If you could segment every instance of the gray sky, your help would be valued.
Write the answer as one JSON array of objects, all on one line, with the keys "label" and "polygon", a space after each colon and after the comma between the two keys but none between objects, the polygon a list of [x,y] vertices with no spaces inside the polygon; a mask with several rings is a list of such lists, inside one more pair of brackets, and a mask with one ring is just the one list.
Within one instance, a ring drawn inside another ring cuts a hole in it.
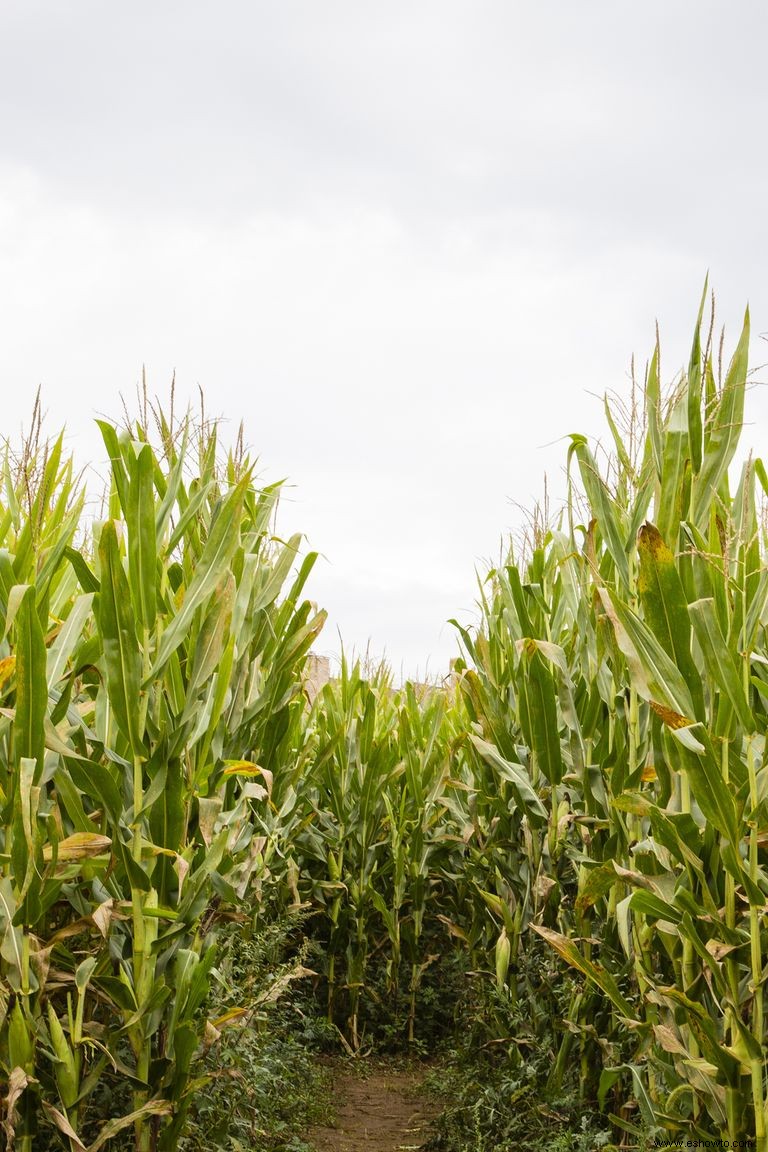
[{"label": "gray sky", "polygon": [[[347,646],[387,653],[397,671],[442,673],[456,645],[446,618],[472,612],[476,571],[541,491],[544,471],[557,493],[568,432],[603,433],[599,402],[589,394],[625,388],[631,353],[644,363],[659,317],[665,376],[682,365],[707,268],[731,339],[749,299],[755,333],[768,331],[766,106],[768,9],[758,2],[549,3],[314,0],[106,4],[101,0],[5,0],[0,9],[0,380],[4,433],[15,435],[41,383],[52,432],[65,422],[79,457],[98,459],[95,414],[119,415],[119,393],[131,394],[146,364],[150,390],[164,394],[174,369],[182,397],[204,388],[209,408],[245,428],[268,479],[291,478],[280,527],[303,532],[322,554],[310,590],[331,616],[320,650],[336,651],[338,628]],[[750,398],[748,439],[759,452],[768,417],[764,388]]]}]

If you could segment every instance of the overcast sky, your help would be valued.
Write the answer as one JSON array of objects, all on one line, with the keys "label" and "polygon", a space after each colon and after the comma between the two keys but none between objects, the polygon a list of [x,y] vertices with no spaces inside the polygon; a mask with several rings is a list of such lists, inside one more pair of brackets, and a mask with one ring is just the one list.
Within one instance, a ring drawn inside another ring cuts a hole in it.
[{"label": "overcast sky", "polygon": [[[4,0],[0,6],[0,387],[3,433],[15,436],[41,383],[51,432],[65,424],[80,459],[99,461],[94,416],[120,413],[119,394],[132,394],[146,364],[150,391],[165,394],[174,369],[182,398],[205,389],[208,408],[245,429],[267,479],[290,478],[279,526],[302,531],[322,555],[310,591],[331,615],[320,651],[336,652],[339,629],[347,647],[387,653],[397,672],[442,674],[456,646],[447,618],[472,613],[476,572],[542,491],[543,473],[558,493],[568,432],[603,433],[598,393],[625,389],[631,354],[644,363],[660,320],[664,376],[682,366],[706,269],[732,341],[748,299],[755,333],[768,331],[766,100],[768,8],[758,0],[644,3],[484,0],[296,0],[109,4],[99,0]],[[768,415],[764,388],[750,397],[748,440],[761,451]]]}]

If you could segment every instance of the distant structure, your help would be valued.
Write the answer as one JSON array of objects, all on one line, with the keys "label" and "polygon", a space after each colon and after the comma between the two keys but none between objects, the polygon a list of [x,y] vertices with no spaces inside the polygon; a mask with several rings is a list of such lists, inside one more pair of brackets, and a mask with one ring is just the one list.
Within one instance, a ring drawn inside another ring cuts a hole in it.
[{"label": "distant structure", "polygon": [[318,694],[331,678],[329,657],[323,656],[310,652],[307,657],[304,673],[304,687],[310,705],[312,705]]},{"label": "distant structure", "polygon": [[[303,678],[304,690],[310,707],[313,703],[326,683],[337,677],[332,677],[330,658],[310,651],[307,656]],[[430,682],[410,681],[417,699],[423,704],[433,693],[455,688],[460,677],[455,668],[456,660],[451,658],[448,673],[440,682]],[[387,690],[393,695],[397,690],[393,685]]]}]

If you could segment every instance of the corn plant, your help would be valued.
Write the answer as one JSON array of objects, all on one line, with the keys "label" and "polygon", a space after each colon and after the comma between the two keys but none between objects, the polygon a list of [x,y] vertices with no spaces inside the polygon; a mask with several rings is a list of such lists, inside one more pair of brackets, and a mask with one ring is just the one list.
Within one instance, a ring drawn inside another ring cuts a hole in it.
[{"label": "corn plant", "polygon": [[339,961],[344,960],[343,985],[347,993],[348,1009],[347,1028],[351,1047],[356,1050],[361,1042],[358,1025],[360,998],[365,987],[372,923],[376,916],[376,894],[380,891],[378,873],[386,865],[384,824],[387,816],[387,795],[394,777],[402,771],[397,754],[397,711],[388,674],[382,668],[372,680],[365,679],[358,663],[351,667],[343,659],[339,681],[325,685],[315,705],[317,741],[316,757],[305,782],[305,798],[317,814],[311,828],[311,839],[305,839],[305,850],[325,865],[320,889],[328,903],[329,930],[328,955],[328,1017],[333,1020]]},{"label": "corn plant", "polygon": [[255,814],[269,802],[272,781],[291,751],[285,743],[301,701],[301,664],[324,619],[300,595],[315,556],[306,557],[286,595],[283,586],[297,559],[299,538],[281,543],[270,530],[279,489],[257,489],[248,460],[231,454],[222,469],[213,427],[203,428],[195,445],[189,417],[175,428],[159,413],[160,447],[151,447],[146,420],[122,433],[106,422],[100,425],[111,463],[108,516],[78,548],[72,547],[83,494],[72,491],[70,462],[62,462],[59,440],[37,469],[41,483],[24,502],[29,466],[20,481],[6,460],[0,602],[4,616],[2,743],[0,747],[3,825],[0,923],[3,1018],[0,1055],[9,1077],[5,1124],[21,1148],[31,1148],[41,1113],[78,1149],[93,1088],[106,1077],[117,1075],[134,1088],[131,1111],[108,1122],[89,1145],[94,1151],[124,1127],[133,1126],[136,1149],[174,1148],[195,1083],[191,1076],[203,1024],[200,1013],[215,952],[205,930],[211,897],[238,904],[263,865]]},{"label": "corn plant", "polygon": [[372,954],[385,958],[387,993],[393,1014],[407,997],[407,1038],[415,1040],[419,985],[430,958],[423,953],[422,932],[443,867],[458,836],[450,835],[443,798],[455,733],[455,715],[448,696],[441,688],[393,687],[390,672],[382,665],[366,676],[359,662],[352,665],[343,658],[339,677],[324,686],[310,712],[300,768],[282,799],[277,828],[270,829],[271,863],[293,905],[306,904],[323,910],[320,932],[326,945],[327,1019],[343,1026],[344,1039],[352,1052],[361,1049],[360,1005],[371,991],[367,972]]},{"label": "corn plant", "polygon": [[[574,999],[556,1069],[559,1076],[574,1035],[581,1045],[583,1079],[589,1075],[588,1048],[602,1049],[601,1100],[628,1079],[643,1125],[733,1139],[755,1134],[758,1148],[766,1149],[765,1014],[762,979],[766,958],[765,900],[768,884],[760,854],[767,819],[762,781],[765,725],[765,660],[766,578],[756,485],[767,488],[761,462],[747,462],[732,497],[728,480],[743,421],[749,330],[748,317],[729,370],[717,384],[710,348],[701,342],[702,301],[687,375],[665,402],[658,381],[658,347],[648,368],[643,407],[626,443],[607,409],[617,457],[603,472],[584,438],[573,436],[570,457],[578,467],[587,516],[580,524],[575,489],[567,510],[567,532],[544,532],[523,566],[513,563],[490,577],[492,597],[483,602],[484,624],[477,636],[463,636],[471,666],[463,673],[464,687],[478,731],[472,742],[498,774],[500,791],[524,770],[528,809],[520,835],[529,839],[528,865],[546,886],[563,887],[563,863],[576,881],[575,899],[562,901],[553,926],[550,905],[533,912],[530,923],[570,965],[586,976],[613,1016],[608,1036],[591,1033],[583,999]],[[530,876],[512,883],[511,897],[481,892],[502,931],[497,948],[499,980],[509,960],[511,909],[530,893]],[[632,1049],[633,1058],[611,1066],[610,1031]],[[628,1132],[640,1130],[625,1108],[617,1120]],[[514,803],[522,805],[526,794],[518,782]]]}]

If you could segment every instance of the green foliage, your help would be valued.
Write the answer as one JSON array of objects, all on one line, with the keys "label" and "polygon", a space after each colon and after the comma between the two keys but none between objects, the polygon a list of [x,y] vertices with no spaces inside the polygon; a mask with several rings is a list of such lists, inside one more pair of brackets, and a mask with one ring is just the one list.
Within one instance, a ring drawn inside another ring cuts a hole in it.
[{"label": "green foliage", "polygon": [[329,1094],[328,1074],[316,1056],[322,1039],[314,1022],[302,1012],[307,998],[301,987],[309,978],[303,975],[307,958],[307,944],[296,946],[296,935],[302,919],[294,917],[287,921],[277,922],[255,937],[244,935],[242,924],[234,924],[221,931],[219,961],[205,1011],[208,1019],[213,1021],[238,1013],[229,1025],[223,1024],[201,1062],[200,1078],[178,1152],[235,1152],[256,1147],[273,1152],[310,1152],[301,1135],[312,1124],[329,1122],[324,1103]]},{"label": "green foliage", "polygon": [[[571,1066],[562,1083],[552,1087],[551,1072],[561,1038],[549,1013],[553,998],[564,1015],[575,985],[568,975],[556,970],[541,944],[520,963],[531,999],[511,1006],[507,991],[477,980],[467,985],[461,1009],[461,1028],[455,1035],[455,1048],[429,1076],[428,1084],[444,1104],[429,1148],[437,1152],[476,1152],[488,1148],[537,1152],[544,1146],[577,1152],[607,1147],[611,1139],[610,1124],[581,1098],[578,1065]],[[501,1026],[507,1033],[499,1036]]]},{"label": "green foliage", "polygon": [[[699,314],[688,375],[663,405],[653,355],[643,404],[638,404],[624,442],[607,407],[618,456],[603,473],[583,437],[571,438],[587,502],[570,492],[567,529],[540,528],[525,559],[490,572],[482,590],[482,626],[462,634],[466,657],[461,684],[483,757],[503,780],[504,763],[522,766],[545,811],[545,820],[519,786],[513,796],[521,821],[510,842],[527,848],[518,864],[513,852],[493,857],[496,891],[480,892],[500,931],[496,949],[498,984],[512,983],[515,954],[536,931],[587,983],[562,1017],[567,1029],[552,1074],[558,1083],[576,1037],[583,1088],[595,1097],[589,1069],[602,1068],[595,1102],[610,1110],[608,1096],[619,1084],[638,1110],[639,1122],[614,1109],[613,1122],[634,1137],[639,1127],[733,1139],[755,1134],[762,1152],[768,1147],[763,1049],[766,1027],[763,982],[768,946],[765,912],[768,882],[762,850],[768,818],[763,781],[767,699],[759,670],[766,659],[765,537],[758,519],[756,481],[765,477],[761,463],[745,463],[733,498],[727,474],[739,441],[747,370],[748,318],[729,370],[719,388],[699,334]],[[619,1061],[605,1047],[628,1038],[630,1055]],[[496,830],[510,818],[500,805]]]},{"label": "green foliage", "polygon": [[[193,1140],[189,1111],[234,1148],[280,1126],[272,1091],[252,1113],[224,1108],[228,1078],[273,1084],[288,1050],[275,1014],[261,1020],[258,980],[288,971],[258,954],[274,920],[305,909],[328,1034],[357,1054],[370,1044],[428,1046],[448,1028],[458,979],[469,985],[473,1044],[485,1054],[481,1075],[459,1074],[451,1149],[532,1146],[545,1137],[573,1150],[663,1132],[732,1140],[755,1135],[759,1152],[768,1152],[768,1097],[765,1080],[767,908],[768,573],[762,508],[768,477],[761,461],[746,461],[735,484],[729,474],[739,446],[747,375],[748,315],[730,366],[718,379],[699,308],[688,370],[667,397],[660,388],[657,347],[626,427],[606,400],[606,416],[616,455],[605,463],[581,435],[571,436],[568,504],[556,525],[537,519],[528,546],[482,578],[478,627],[458,629],[463,653],[445,685],[395,687],[383,666],[369,674],[346,661],[310,706],[302,682],[304,660],[325,619],[303,595],[315,556],[298,559],[299,538],[281,541],[271,529],[279,488],[259,488],[243,453],[220,453],[215,428],[155,413],[156,437],[146,413],[124,430],[100,423],[111,467],[104,521],[83,521],[84,494],[59,440],[46,447],[36,431],[17,458],[6,448],[0,494],[0,1066],[7,1082],[3,1122],[17,1148],[129,1146],[148,1152]],[[218,1006],[259,1026],[223,1033],[204,1008],[214,979]],[[247,930],[215,961],[220,921],[247,916]]]},{"label": "green foliage", "polygon": [[[284,544],[269,531],[279,490],[254,486],[251,464],[241,455],[220,456],[214,426],[195,427],[189,415],[178,423],[155,411],[158,445],[150,446],[147,415],[122,432],[106,422],[99,423],[111,464],[107,519],[85,531],[79,522],[84,498],[58,440],[49,448],[33,436],[19,460],[6,448],[0,509],[0,1064],[10,1086],[4,1107],[7,1136],[23,1152],[39,1146],[48,1125],[68,1147],[95,1152],[108,1141],[132,1135],[137,1151],[175,1148],[190,1101],[190,1081],[206,1023],[200,1013],[215,956],[210,902],[238,905],[265,868],[254,813],[268,806],[273,779],[293,759],[303,717],[302,664],[325,616],[299,597],[315,557],[306,557],[287,592],[282,589],[297,558],[297,538]],[[113,1085],[130,1085],[131,1098]]]}]

